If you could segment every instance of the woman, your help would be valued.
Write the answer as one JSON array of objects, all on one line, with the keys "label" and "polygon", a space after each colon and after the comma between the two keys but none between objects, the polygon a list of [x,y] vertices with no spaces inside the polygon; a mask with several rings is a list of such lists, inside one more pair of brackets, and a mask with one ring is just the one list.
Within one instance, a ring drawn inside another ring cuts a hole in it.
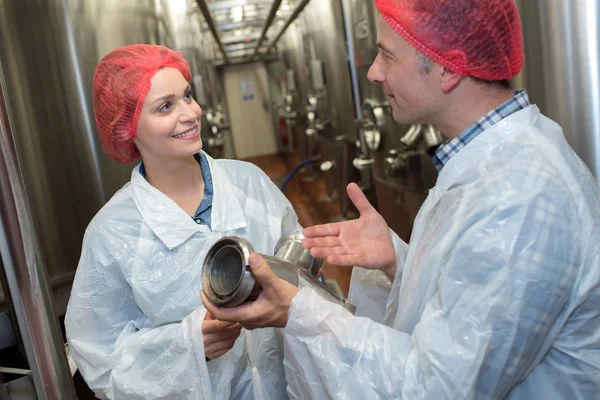
[{"label": "woman", "polygon": [[133,170],[131,179],[98,213],[88,226],[65,320],[68,340],[72,354],[86,382],[100,398],[152,399],[157,398],[180,399],[287,399],[283,365],[283,353],[280,332],[273,329],[243,331],[239,325],[215,320],[202,305],[199,295],[201,288],[201,267],[207,250],[220,236],[235,235],[248,239],[258,252],[271,253],[280,236],[301,229],[290,203],[260,169],[248,163],[230,160],[214,160],[201,151],[200,127],[201,109],[191,96],[189,67],[180,54],[162,46],[132,45],[112,51],[98,65],[94,78],[94,111],[101,141],[106,152],[117,162],[130,163],[141,157],[142,163]]}]

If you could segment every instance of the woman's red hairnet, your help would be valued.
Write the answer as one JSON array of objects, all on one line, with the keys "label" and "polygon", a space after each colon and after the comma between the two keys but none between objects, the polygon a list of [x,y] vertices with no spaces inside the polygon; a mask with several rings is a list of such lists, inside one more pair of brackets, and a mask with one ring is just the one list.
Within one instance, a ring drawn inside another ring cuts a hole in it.
[{"label": "woman's red hairnet", "polygon": [[450,70],[465,75],[490,81],[509,80],[518,74],[523,66],[524,58],[521,22],[514,0],[375,0],[376,6],[384,20],[405,40],[433,61]]},{"label": "woman's red hairnet", "polygon": [[93,89],[94,112],[100,140],[106,153],[113,159],[121,163],[131,163],[139,157],[139,153],[133,141],[136,135],[138,121],[142,108],[143,102],[150,88],[150,80],[158,70],[168,67],[178,69],[187,81],[191,80],[191,73],[188,65],[180,53],[163,46],[140,44],[121,47],[115,50],[104,57],[97,66],[94,77]]}]

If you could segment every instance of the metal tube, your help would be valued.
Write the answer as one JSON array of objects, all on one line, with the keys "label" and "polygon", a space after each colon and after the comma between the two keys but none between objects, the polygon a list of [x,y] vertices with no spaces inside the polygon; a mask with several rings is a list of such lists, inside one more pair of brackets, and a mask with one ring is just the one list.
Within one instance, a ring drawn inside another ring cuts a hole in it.
[{"label": "metal tube", "polygon": [[14,137],[9,119],[8,106],[5,100],[5,82],[0,64],[0,250],[11,295],[38,399],[77,399],[69,370],[63,342],[54,312],[46,276],[36,238],[20,172],[14,142]]},{"label": "metal tube", "polygon": [[217,44],[222,52],[225,64],[229,64],[229,59],[220,38],[206,2],[206,0],[197,0],[197,3],[200,8],[202,13]]},{"label": "metal tube", "polygon": [[360,92],[356,62],[355,57],[355,52],[352,31],[352,24],[350,10],[349,0],[342,0],[342,11],[344,19],[344,27],[348,52],[348,57],[354,102],[355,116],[356,121],[362,119],[362,107],[361,109],[362,102]]},{"label": "metal tube", "polygon": [[297,7],[284,25],[281,30],[277,36],[269,46],[263,55],[266,56],[269,52],[275,45],[283,35],[287,29],[303,10],[310,1],[311,0],[303,0]]},{"label": "metal tube", "polygon": [[445,141],[439,130],[431,125],[429,125],[424,131],[423,135],[423,139],[425,143],[426,147],[426,151],[429,156],[434,156],[436,149]]},{"label": "metal tube", "polygon": [[423,130],[421,124],[413,124],[410,128],[403,136],[400,140],[403,144],[409,148],[416,148],[416,147],[422,139],[423,135]]},{"label": "metal tube", "polygon": [[257,42],[254,50],[254,54],[251,57],[251,59],[257,56],[259,51],[260,46],[265,38],[267,32],[271,26],[274,19],[282,1],[283,0],[274,0],[269,13],[266,21],[260,36]]},{"label": "metal tube", "polygon": [[[250,269],[248,258],[254,250],[251,244],[246,240],[238,237],[231,236],[220,239],[209,250],[205,259],[202,272],[202,283],[204,292],[210,301],[220,306],[233,307],[241,304],[246,301],[255,300],[260,293],[261,289]],[[316,272],[320,269],[321,261],[311,257],[309,251],[298,246],[301,242],[301,235],[291,235],[282,238],[276,246],[275,252],[278,256],[261,255],[269,265],[273,272],[280,278],[300,288],[310,287],[317,292],[319,296],[327,300],[341,305],[354,314],[356,307],[352,302],[335,294],[312,274],[311,270]]]}]

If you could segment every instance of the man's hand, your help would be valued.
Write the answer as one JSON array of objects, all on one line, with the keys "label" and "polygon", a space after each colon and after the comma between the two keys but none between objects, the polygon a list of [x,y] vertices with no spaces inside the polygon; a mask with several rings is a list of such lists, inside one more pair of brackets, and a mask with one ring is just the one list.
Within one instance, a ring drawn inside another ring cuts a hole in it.
[{"label": "man's hand", "polygon": [[242,325],[231,322],[225,322],[221,320],[217,320],[211,313],[207,311],[205,318],[202,324],[202,332],[204,343],[205,354],[208,359],[215,359],[221,356],[231,349],[241,332]]},{"label": "man's hand", "polygon": [[246,303],[236,307],[230,308],[216,306],[209,301],[202,290],[201,294],[202,302],[210,313],[221,321],[227,321],[238,322],[245,328],[250,330],[263,327],[284,327],[287,323],[289,309],[293,298],[298,292],[298,288],[291,284],[277,277],[270,268],[266,261],[257,253],[253,253],[249,258],[250,266],[255,277],[262,290],[258,297],[255,301]]},{"label": "man's hand", "polygon": [[393,281],[396,270],[396,256],[388,226],[383,218],[371,205],[358,186],[354,183],[350,183],[347,187],[347,193],[360,214],[359,218],[354,220],[315,226],[304,229],[303,233],[306,239],[302,242],[303,248],[310,249],[312,257],[326,259],[328,263],[341,266],[358,266],[370,269],[380,269]]}]

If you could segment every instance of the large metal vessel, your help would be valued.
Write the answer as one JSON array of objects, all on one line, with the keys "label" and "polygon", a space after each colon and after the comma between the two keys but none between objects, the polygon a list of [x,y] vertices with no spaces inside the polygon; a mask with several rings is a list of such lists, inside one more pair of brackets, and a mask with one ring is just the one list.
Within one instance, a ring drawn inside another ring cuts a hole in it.
[{"label": "large metal vessel", "polygon": [[515,86],[527,89],[532,102],[536,103],[543,113],[560,124],[569,143],[590,169],[596,179],[600,179],[600,3],[596,0],[567,1],[555,0],[516,0],[522,19],[526,60],[524,71],[515,81]]}]

